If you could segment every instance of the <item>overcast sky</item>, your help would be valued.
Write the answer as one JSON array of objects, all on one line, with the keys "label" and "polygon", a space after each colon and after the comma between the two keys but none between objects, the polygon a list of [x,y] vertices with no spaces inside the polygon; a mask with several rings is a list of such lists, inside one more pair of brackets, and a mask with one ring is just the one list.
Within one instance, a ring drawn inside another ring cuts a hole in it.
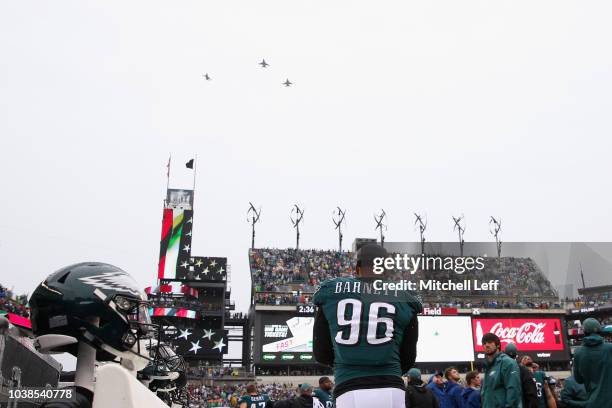
[{"label": "overcast sky", "polygon": [[[296,239],[288,217],[295,202],[305,208],[302,247],[335,248],[338,240],[330,217],[337,204],[347,209],[346,246],[356,237],[375,237],[372,215],[383,207],[388,215],[387,240],[416,240],[412,211],[427,213],[429,240],[454,241],[451,215],[466,214],[466,241],[489,240],[488,215],[502,217],[505,241],[611,241],[612,216],[610,209],[612,57],[610,48],[612,4],[608,1],[333,1],[130,2],[104,1],[0,1],[0,283],[29,294],[42,279],[62,266],[84,260],[106,261],[126,269],[145,287],[155,283],[168,154],[173,154],[171,187],[191,187],[191,174],[183,163],[198,154],[193,255],[228,257],[233,269],[232,290],[240,310],[247,310],[249,289],[247,252],[251,232],[245,216],[249,200],[263,207],[256,246],[292,247]],[[271,64],[266,70],[256,65],[263,57]],[[287,77],[295,84],[288,89],[281,84]]]}]

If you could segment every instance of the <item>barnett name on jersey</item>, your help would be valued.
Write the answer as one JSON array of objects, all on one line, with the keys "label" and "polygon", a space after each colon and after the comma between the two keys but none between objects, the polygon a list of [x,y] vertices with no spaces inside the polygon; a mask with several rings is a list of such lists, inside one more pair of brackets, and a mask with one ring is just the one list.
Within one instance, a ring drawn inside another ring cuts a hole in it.
[{"label": "barnett name on jersey", "polygon": [[359,278],[335,278],[322,283],[314,296],[314,303],[317,307],[313,332],[313,350],[315,358],[319,363],[333,366],[336,386],[334,390],[335,398],[348,391],[358,389],[381,388],[405,388],[401,375],[413,366],[416,356],[416,345],[418,338],[418,327],[417,314],[422,311],[422,305],[414,293],[407,291],[377,291],[373,289],[373,279]]}]

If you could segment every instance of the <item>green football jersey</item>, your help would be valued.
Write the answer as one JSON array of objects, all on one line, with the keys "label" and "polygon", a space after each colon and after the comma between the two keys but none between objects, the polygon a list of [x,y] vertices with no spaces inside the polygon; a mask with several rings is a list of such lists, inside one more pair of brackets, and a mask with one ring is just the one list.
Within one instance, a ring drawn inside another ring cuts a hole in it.
[{"label": "green football jersey", "polygon": [[313,393],[314,396],[318,398],[320,402],[324,405],[325,408],[333,408],[334,406],[333,398],[331,394],[326,391],[321,389],[322,388],[316,388]]},{"label": "green football jersey", "polygon": [[354,378],[385,375],[402,376],[401,369],[400,349],[406,328],[414,316],[422,310],[422,305],[414,293],[407,291],[381,292],[375,290],[372,281],[366,281],[355,278],[337,278],[323,282],[315,294],[313,300],[314,304],[321,308],[328,323],[334,352],[334,373],[336,385]]},{"label": "green football jersey", "polygon": [[546,376],[544,371],[536,371],[534,374],[534,380],[536,384],[537,393],[538,401],[538,408],[547,408],[546,397],[544,387],[546,380]]},{"label": "green football jersey", "polygon": [[266,408],[267,403],[270,399],[267,394],[260,394],[258,395],[246,395],[241,398],[238,406],[244,402],[247,404],[247,408]]}]

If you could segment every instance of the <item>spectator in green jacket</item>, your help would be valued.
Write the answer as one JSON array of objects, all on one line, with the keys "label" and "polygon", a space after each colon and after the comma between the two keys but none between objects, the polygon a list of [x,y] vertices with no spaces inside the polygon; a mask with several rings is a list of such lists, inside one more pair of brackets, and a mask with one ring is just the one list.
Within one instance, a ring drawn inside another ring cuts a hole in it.
[{"label": "spectator in green jacket", "polygon": [[571,376],[565,379],[564,386],[560,396],[562,404],[566,407],[575,408],[586,407],[587,401],[587,396],[586,391],[583,385],[576,382],[574,377]]},{"label": "spectator in green jacket", "polygon": [[501,351],[501,343],[499,337],[492,333],[485,333],[482,338],[482,342],[486,357],[486,368],[484,382],[481,392],[483,408],[522,408],[522,394],[520,372],[517,362]]},{"label": "spectator in green jacket", "polygon": [[578,383],[584,384],[587,395],[587,403],[584,407],[591,408],[597,408],[612,407],[612,343],[604,343],[603,339],[600,335],[601,331],[601,325],[595,318],[588,318],[583,323],[583,328],[585,335],[583,339],[582,346],[577,348],[574,356],[573,373],[575,378]]}]

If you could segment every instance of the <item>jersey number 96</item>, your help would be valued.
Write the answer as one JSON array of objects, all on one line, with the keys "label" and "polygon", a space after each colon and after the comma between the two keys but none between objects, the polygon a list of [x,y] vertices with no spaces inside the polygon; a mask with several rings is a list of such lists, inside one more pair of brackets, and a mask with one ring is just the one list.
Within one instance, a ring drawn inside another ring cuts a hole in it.
[{"label": "jersey number 96", "polygon": [[[378,345],[386,343],[392,340],[394,331],[394,320],[390,317],[380,317],[381,309],[388,315],[394,315],[396,311],[395,306],[391,304],[382,302],[374,302],[364,308],[362,301],[355,299],[343,299],[337,303],[337,321],[340,330],[336,333],[335,340],[337,344],[348,345],[356,345],[359,341],[361,326],[362,314],[367,312],[367,319],[366,340],[368,344],[374,345]],[[384,325],[384,335],[381,337],[376,336],[380,325]],[[347,318],[347,311],[349,313]]]}]

